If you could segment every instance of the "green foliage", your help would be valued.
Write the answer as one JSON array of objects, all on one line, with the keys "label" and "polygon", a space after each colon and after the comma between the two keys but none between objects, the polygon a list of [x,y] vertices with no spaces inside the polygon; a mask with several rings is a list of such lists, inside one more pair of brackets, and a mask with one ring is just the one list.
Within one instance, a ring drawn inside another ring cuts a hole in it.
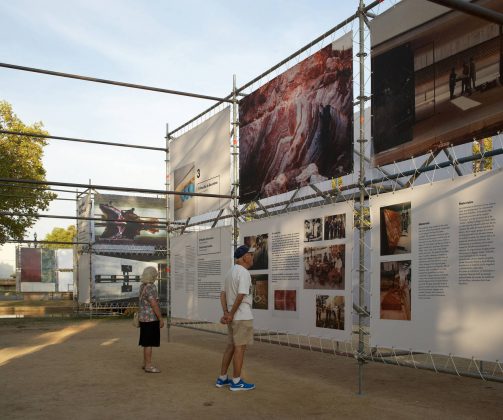
[{"label": "green foliage", "polygon": [[[16,216],[0,216],[0,244],[4,243],[9,239],[22,239],[25,233],[36,221],[35,214],[48,208],[50,202],[56,195],[44,189],[48,186],[42,185],[32,188],[22,188],[22,184],[0,183],[0,211],[22,213]],[[43,149],[47,142],[43,139],[0,133],[0,178],[19,179],[26,179],[44,181],[46,173],[42,163]],[[23,123],[12,110],[12,106],[7,101],[0,101],[0,129],[10,131],[47,135],[40,121],[30,126]]]},{"label": "green foliage", "polygon": [[[57,227],[53,229],[51,233],[47,234],[43,241],[72,242],[76,236],[77,231],[75,225],[69,225],[66,229]],[[43,244],[42,246],[46,248],[54,249],[65,248],[70,248],[74,245],[68,244],[70,245],[58,244]]]}]

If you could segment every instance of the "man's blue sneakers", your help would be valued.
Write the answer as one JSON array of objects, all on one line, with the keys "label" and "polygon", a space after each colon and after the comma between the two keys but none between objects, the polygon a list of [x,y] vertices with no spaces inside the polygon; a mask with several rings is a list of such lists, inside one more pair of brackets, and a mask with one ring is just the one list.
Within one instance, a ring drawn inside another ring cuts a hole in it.
[{"label": "man's blue sneakers", "polygon": [[215,385],[216,387],[221,388],[226,386],[230,386],[232,382],[232,380],[228,378],[224,380],[217,378]]},{"label": "man's blue sneakers", "polygon": [[234,383],[231,379],[230,382],[230,390],[233,391],[246,391],[250,390],[255,389],[255,384],[250,384],[245,382],[241,379],[238,383]]}]

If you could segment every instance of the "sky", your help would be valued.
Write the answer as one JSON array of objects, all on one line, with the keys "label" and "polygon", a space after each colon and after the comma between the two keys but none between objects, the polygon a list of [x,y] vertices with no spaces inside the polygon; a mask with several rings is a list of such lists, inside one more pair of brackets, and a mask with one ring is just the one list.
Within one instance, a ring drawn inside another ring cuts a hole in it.
[{"label": "sky", "polygon": [[[0,0],[0,26],[0,62],[219,97],[223,97],[231,93],[234,73],[240,87],[356,12],[359,0],[260,0],[252,2],[241,0],[186,1],[78,0]],[[28,125],[40,120],[51,135],[162,147],[165,145],[166,125],[173,130],[213,105],[212,101],[138,90],[0,68],[0,100],[6,100],[12,105],[15,113]],[[50,140],[44,154],[47,181],[120,186],[136,188],[163,189],[165,177],[164,153]],[[71,221],[59,219],[41,219],[25,237],[32,239],[35,232],[40,240],[55,227],[67,227]],[[54,215],[76,215],[72,201],[54,201],[46,213]],[[397,2],[390,0],[373,9],[378,14]],[[332,41],[357,26],[356,21],[333,36]],[[0,262],[14,259],[10,250],[8,256],[0,252]],[[61,198],[74,198],[74,194],[61,193]]]}]

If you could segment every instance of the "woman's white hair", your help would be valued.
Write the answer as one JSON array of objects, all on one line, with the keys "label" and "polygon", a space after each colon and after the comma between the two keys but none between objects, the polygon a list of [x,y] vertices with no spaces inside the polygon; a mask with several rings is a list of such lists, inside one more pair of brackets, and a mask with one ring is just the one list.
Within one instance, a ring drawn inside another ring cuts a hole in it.
[{"label": "woman's white hair", "polygon": [[145,268],[141,276],[141,279],[143,283],[152,283],[156,281],[158,277],[158,273],[156,268],[151,266]]}]

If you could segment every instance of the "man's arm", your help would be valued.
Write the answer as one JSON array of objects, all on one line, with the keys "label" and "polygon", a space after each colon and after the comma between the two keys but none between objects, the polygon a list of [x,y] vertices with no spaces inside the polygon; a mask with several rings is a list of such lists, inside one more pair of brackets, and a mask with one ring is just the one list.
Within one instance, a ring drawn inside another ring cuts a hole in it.
[{"label": "man's arm", "polygon": [[225,291],[221,291],[220,298],[221,308],[222,306],[223,315],[220,320],[220,322],[223,324],[227,324],[229,321],[229,317],[228,319],[229,312],[228,312],[226,295]]},{"label": "man's arm", "polygon": [[228,314],[229,317],[231,322],[233,318],[241,303],[243,299],[246,295],[244,294],[238,294],[232,307]]}]

